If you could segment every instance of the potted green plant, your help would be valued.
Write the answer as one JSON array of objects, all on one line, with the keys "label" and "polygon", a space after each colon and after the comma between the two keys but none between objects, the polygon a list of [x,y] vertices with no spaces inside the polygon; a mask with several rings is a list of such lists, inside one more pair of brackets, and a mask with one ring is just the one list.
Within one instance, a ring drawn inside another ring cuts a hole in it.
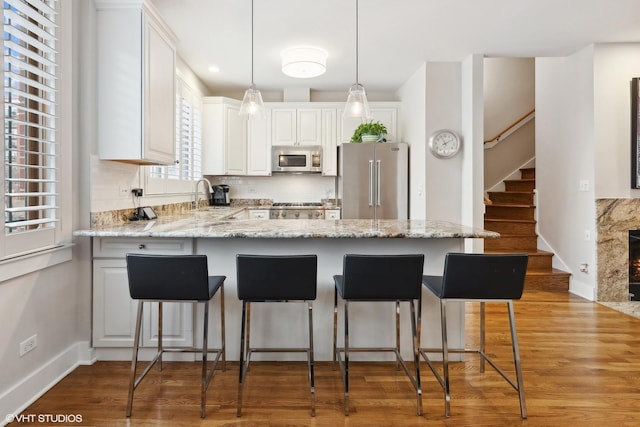
[{"label": "potted green plant", "polygon": [[370,121],[361,124],[357,127],[351,139],[351,142],[359,143],[360,142],[386,142],[387,129],[385,125],[378,121]]}]

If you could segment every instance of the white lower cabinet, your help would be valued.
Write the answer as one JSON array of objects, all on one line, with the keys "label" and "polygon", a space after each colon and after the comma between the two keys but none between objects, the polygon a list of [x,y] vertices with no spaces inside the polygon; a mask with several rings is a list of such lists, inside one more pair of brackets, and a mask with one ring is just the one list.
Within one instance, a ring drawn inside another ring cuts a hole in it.
[{"label": "white lower cabinet", "polygon": [[[94,238],[93,281],[93,347],[132,347],[134,342],[137,307],[139,301],[130,299],[125,254],[130,253],[167,254],[193,254],[193,245],[191,239],[141,239],[119,238]],[[193,346],[193,303],[163,303],[163,345],[168,346]],[[157,304],[146,303],[144,307],[142,337],[141,343],[143,347],[157,347]]]},{"label": "white lower cabinet", "polygon": [[326,209],[325,212],[325,219],[330,220],[336,220],[340,219],[340,209]]},{"label": "white lower cabinet", "polygon": [[248,218],[251,219],[269,219],[269,210],[267,209],[251,209],[249,210],[248,211]]}]

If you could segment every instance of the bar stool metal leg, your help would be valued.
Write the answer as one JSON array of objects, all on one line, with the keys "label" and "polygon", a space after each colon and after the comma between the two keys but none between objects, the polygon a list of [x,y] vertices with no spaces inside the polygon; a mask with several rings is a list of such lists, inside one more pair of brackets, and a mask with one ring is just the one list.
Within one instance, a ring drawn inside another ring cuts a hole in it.
[{"label": "bar stool metal leg", "polygon": [[523,419],[527,419],[527,413],[524,392],[520,357],[519,350],[519,346],[516,329],[514,310],[512,301],[507,301],[508,306],[510,327],[513,352],[515,369],[516,371],[517,389],[519,396],[521,415]]},{"label": "bar stool metal leg", "polygon": [[126,412],[126,417],[130,417],[132,412],[133,395],[136,384],[136,379],[137,363],[139,348],[139,342],[141,329],[143,308],[143,302],[141,299],[138,303],[136,322],[136,326],[134,340],[134,346],[131,369],[130,374],[130,380]]},{"label": "bar stool metal leg", "polygon": [[[248,322],[250,308],[249,307],[250,303],[244,300],[243,303],[241,325],[240,353],[239,368],[239,380],[237,404],[237,417],[241,417],[242,407],[242,403],[243,389],[246,373],[248,369],[249,361],[247,354],[249,347],[249,335],[246,331]],[[244,361],[246,356],[246,362]]]},{"label": "bar stool metal leg", "polygon": [[308,366],[311,398],[311,416],[315,416],[315,405],[316,407],[315,391],[314,361],[313,330],[313,305],[311,301],[307,301],[308,309],[308,313],[309,321],[308,319],[309,337]]},{"label": "bar stool metal leg", "polygon": [[344,393],[344,412],[345,416],[349,416],[349,348],[349,312],[348,308],[349,304],[347,300],[344,303],[344,367],[343,371]]},{"label": "bar stool metal leg", "polygon": [[410,301],[411,320],[412,332],[412,338],[415,375],[415,383],[417,402],[417,415],[422,415],[422,397],[421,382],[419,364],[419,359],[420,355],[419,353],[418,324],[416,320],[415,306],[413,301]]},{"label": "bar stool metal leg", "polygon": [[158,362],[158,371],[162,371],[163,368],[162,363],[163,344],[162,340],[163,334],[163,303],[158,301],[158,347],[157,345],[159,355]]}]

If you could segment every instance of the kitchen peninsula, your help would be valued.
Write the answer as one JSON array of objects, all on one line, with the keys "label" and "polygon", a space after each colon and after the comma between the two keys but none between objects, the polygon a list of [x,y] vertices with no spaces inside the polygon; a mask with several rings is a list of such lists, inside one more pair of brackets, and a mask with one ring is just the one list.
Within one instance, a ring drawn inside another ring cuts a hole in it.
[{"label": "kitchen peninsula", "polygon": [[[128,295],[125,256],[127,252],[174,254],[207,254],[210,274],[225,275],[225,299],[227,358],[238,361],[239,350],[241,305],[236,295],[235,254],[318,254],[318,292],[314,307],[314,339],[316,360],[332,360],[333,275],[342,273],[342,255],[349,253],[378,254],[423,253],[425,257],[425,274],[442,274],[445,253],[463,250],[463,238],[499,238],[497,233],[441,221],[405,220],[287,220],[233,219],[242,208],[202,209],[184,215],[159,217],[154,221],[139,221],[80,230],[75,235],[93,238],[93,344],[98,360],[129,359],[135,321],[135,305]],[[306,324],[303,311],[294,306],[275,303],[257,306],[254,328],[261,328],[261,322],[269,321],[269,330],[277,331],[286,329],[288,334],[255,333],[255,346],[284,346],[279,340],[287,339],[287,345],[304,344]],[[354,316],[350,326],[351,345],[364,346],[392,345],[395,328],[389,318],[394,315],[394,304],[373,303],[355,305],[350,309]],[[202,313],[194,313],[192,304],[182,303],[165,308],[165,330],[170,332],[166,345],[198,345],[200,323],[193,320]],[[437,346],[439,340],[439,305],[426,291],[423,295],[422,326],[422,343],[427,346]],[[450,341],[459,345],[464,335],[464,313],[461,306],[452,306],[449,313]],[[154,347],[154,327],[148,318],[143,334],[143,346]],[[410,358],[411,342],[409,331],[404,328],[401,344],[403,354]],[[389,360],[387,355],[360,353],[354,355],[354,360]],[[265,358],[295,360],[301,355],[269,354]],[[215,342],[219,325],[212,320],[210,336]],[[291,316],[284,316],[269,317],[271,310],[286,311]],[[408,309],[400,315],[402,323],[408,321]]]}]

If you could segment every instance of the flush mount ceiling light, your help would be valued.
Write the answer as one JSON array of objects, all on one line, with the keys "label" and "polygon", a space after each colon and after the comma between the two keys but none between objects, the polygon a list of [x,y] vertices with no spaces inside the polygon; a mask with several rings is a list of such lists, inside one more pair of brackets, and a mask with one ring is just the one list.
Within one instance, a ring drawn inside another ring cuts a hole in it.
[{"label": "flush mount ceiling light", "polygon": [[254,80],[254,30],[253,32],[254,24],[254,2],[251,0],[251,85],[245,92],[239,113],[241,115],[246,115],[249,119],[254,118],[264,118],[264,105],[260,91],[255,87]]},{"label": "flush mount ceiling light", "polygon": [[363,122],[370,120],[370,111],[364,87],[358,82],[358,49],[359,45],[358,32],[358,0],[356,0],[355,10],[356,22],[355,28],[356,38],[356,62],[356,81],[349,90],[348,97],[343,114],[343,117],[351,117],[360,118]]},{"label": "flush mount ceiling light", "polygon": [[295,46],[286,49],[281,52],[282,64],[282,71],[285,75],[296,78],[310,78],[319,76],[325,73],[326,69],[326,61],[328,54],[325,50],[317,47],[309,46]]}]

